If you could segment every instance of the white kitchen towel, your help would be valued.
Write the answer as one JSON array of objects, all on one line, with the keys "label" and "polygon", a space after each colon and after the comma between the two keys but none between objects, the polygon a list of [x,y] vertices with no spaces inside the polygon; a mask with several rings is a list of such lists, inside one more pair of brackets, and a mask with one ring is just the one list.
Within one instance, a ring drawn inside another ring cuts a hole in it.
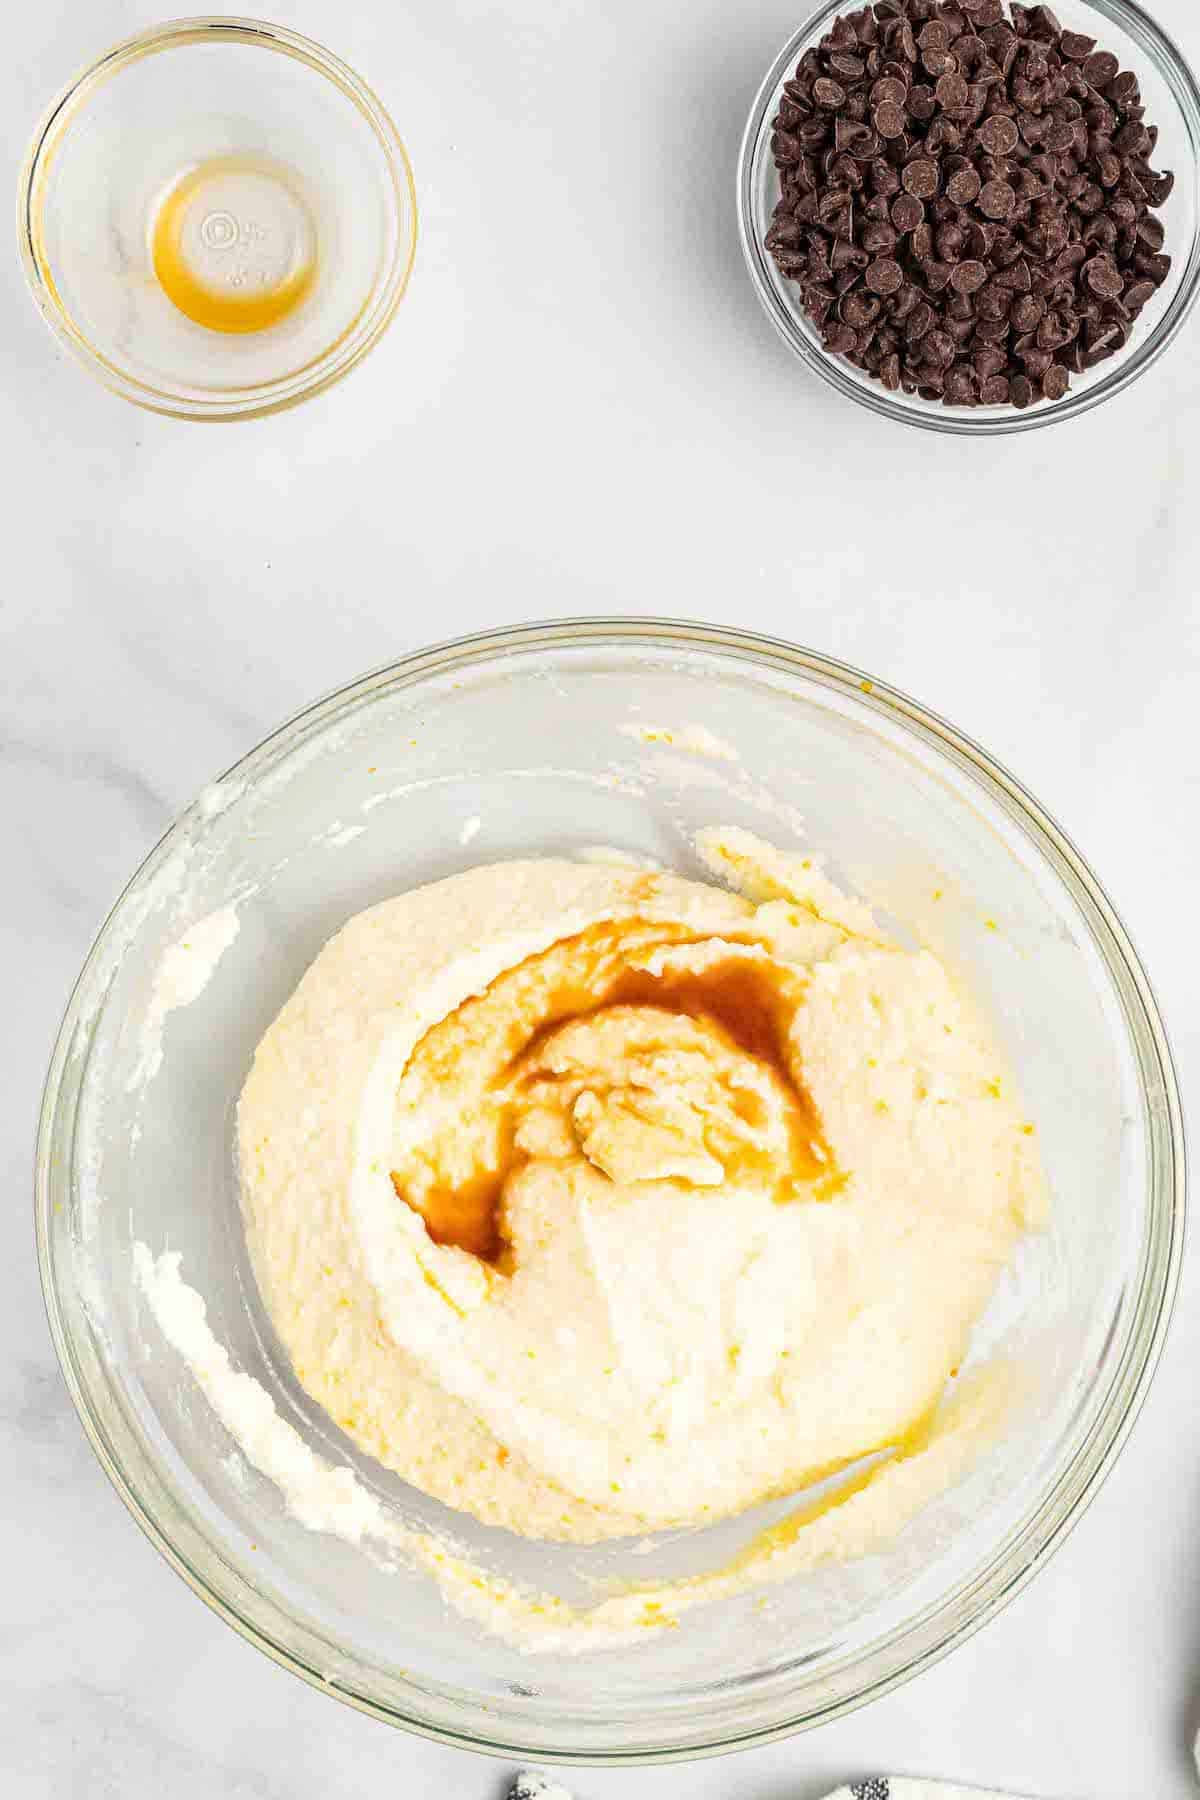
[{"label": "white kitchen towel", "polygon": [[[1019,1795],[918,1779],[876,1776],[867,1778],[837,1789],[827,1800],[1022,1800]],[[572,1800],[570,1793],[560,1785],[535,1772],[524,1772],[516,1778],[507,1800]]]}]

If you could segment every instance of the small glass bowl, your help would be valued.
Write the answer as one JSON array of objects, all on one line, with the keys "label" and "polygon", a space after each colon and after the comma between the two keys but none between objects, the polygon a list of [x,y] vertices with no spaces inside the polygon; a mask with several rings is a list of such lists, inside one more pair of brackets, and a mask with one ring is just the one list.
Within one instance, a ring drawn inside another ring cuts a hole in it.
[{"label": "small glass bowl", "polygon": [[[199,17],[158,25],[115,46],[68,85],[49,107],[34,135],[20,179],[17,234],[33,297],[53,330],[89,370],[116,393],[151,410],[183,418],[225,420],[263,415],[297,403],[340,379],[379,340],[404,294],[416,247],[416,205],[411,169],[397,130],[376,96],[344,63],[313,42],[282,27],[244,18]],[[173,303],[156,272],[155,222],[165,202],[193,173],[221,171],[210,210],[195,225],[212,278],[227,299],[282,274],[292,231],[308,236],[313,258],[296,304],[266,328],[211,328]]]},{"label": "small glass bowl", "polygon": [[797,286],[781,275],[764,241],[780,191],[771,149],[772,125],[784,88],[802,54],[821,40],[837,16],[856,9],[856,0],[827,0],[800,27],[772,63],[754,102],[742,142],[738,172],[738,213],[743,250],[757,294],[773,324],[797,355],[836,389],[889,419],[950,434],[993,436],[1035,429],[1078,416],[1123,390],[1153,365],[1175,338],[1195,302],[1200,284],[1200,89],[1184,57],[1170,37],[1130,0],[1055,0],[1054,11],[1065,29],[1093,36],[1138,75],[1149,120],[1160,128],[1155,166],[1175,171],[1177,185],[1161,212],[1173,265],[1170,277],[1142,314],[1128,349],[1089,372],[1073,377],[1069,393],[1060,402],[1042,401],[1030,408],[954,406],[888,390],[843,358],[829,354],[803,308]]}]

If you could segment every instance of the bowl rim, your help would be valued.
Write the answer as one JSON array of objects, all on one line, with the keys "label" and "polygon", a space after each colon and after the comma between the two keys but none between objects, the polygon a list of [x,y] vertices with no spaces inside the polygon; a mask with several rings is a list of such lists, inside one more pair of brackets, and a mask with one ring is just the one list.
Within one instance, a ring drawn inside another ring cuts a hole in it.
[{"label": "bowl rim", "polygon": [[[398,1708],[323,1672],[243,1615],[194,1568],[135,1484],[93,1403],[60,1296],[53,1241],[54,1183],[73,1179],[54,1169],[53,1142],[67,1069],[93,1028],[102,1006],[88,1003],[87,988],[109,965],[108,948],[127,902],[211,811],[210,786],[169,827],[129,880],[106,917],[76,979],[52,1053],[39,1117],[34,1188],[36,1241],[43,1295],[53,1343],[73,1403],[104,1472],[144,1534],[200,1598],[244,1639],[310,1685],[376,1718],[442,1743],[504,1758],[531,1757],[544,1764],[647,1765],[694,1760],[772,1742],[841,1717],[890,1692],[967,1640],[1016,1596],[1067,1536],[1097,1494],[1134,1425],[1162,1351],[1179,1283],[1186,1224],[1186,1151],[1181,1099],[1167,1035],[1149,978],[1111,901],[1071,841],[1019,781],[968,736],[894,687],[840,660],[772,636],[682,619],[599,616],[539,621],[480,632],[418,649],[322,696],[269,733],[215,784],[251,782],[330,723],[386,692],[511,652],[551,651],[578,647],[718,652],[736,661],[810,679],[908,729],[974,779],[1030,837],[1080,906],[1106,967],[1118,983],[1126,1030],[1139,1026],[1161,1092],[1148,1112],[1148,1223],[1140,1259],[1137,1299],[1121,1354],[1089,1430],[1049,1491],[971,1581],[894,1629],[871,1653],[887,1662],[881,1674],[807,1711],[698,1743],[583,1749],[534,1741],[500,1729],[494,1710],[480,1705],[480,1729],[465,1730]],[[904,1643],[938,1620],[931,1639],[904,1654]],[[1139,1054],[1139,1086],[1149,1102]]]},{"label": "bowl rim", "polygon": [[[18,183],[16,220],[19,254],[31,296],[50,329],[86,370],[116,395],[149,411],[188,421],[222,423],[269,416],[301,403],[343,379],[379,341],[394,318],[411,276],[418,240],[418,211],[413,171],[400,133],[378,95],[348,64],[318,42],[284,26],[244,15],[195,15],[164,21],[123,38],[79,70],[52,98],[39,119],[24,156]],[[290,56],[330,82],[355,106],[375,137],[389,177],[392,212],[397,224],[395,251],[376,288],[341,335],[313,360],[275,381],[213,398],[178,393],[134,376],[95,348],[62,302],[42,237],[40,193],[45,174],[60,139],[100,85],[147,56],[204,42],[239,44]]]},{"label": "bowl rim", "polygon": [[1200,85],[1178,44],[1135,0],[1073,0],[1123,32],[1149,58],[1170,89],[1192,148],[1192,179],[1196,216],[1187,262],[1169,304],[1148,335],[1114,360],[1108,373],[1082,390],[1030,408],[960,408],[893,395],[842,359],[820,349],[797,304],[781,295],[755,217],[755,193],[765,161],[770,157],[771,122],[782,86],[800,56],[838,14],[854,9],[855,0],[821,0],[775,56],[755,96],[741,140],[736,176],[736,210],[743,255],[756,296],[776,331],[797,357],[834,389],[887,419],[920,429],[960,436],[996,437],[1043,428],[1077,418],[1124,391],[1155,364],[1180,333],[1200,293]]}]

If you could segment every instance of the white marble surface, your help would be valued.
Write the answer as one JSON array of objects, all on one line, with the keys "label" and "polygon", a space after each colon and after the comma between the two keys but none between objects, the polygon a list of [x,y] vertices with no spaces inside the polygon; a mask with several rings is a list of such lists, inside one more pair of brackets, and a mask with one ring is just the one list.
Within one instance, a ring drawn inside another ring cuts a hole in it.
[{"label": "white marble surface", "polygon": [[[0,1640],[0,1792],[14,1800],[343,1800],[377,1794],[486,1800],[501,1790],[501,1767],[389,1731],[310,1691],[234,1638],[153,1554],[109,1489],[72,1415],[43,1326],[27,1200],[38,1085],[69,984],[107,905],[176,808],[309,696],[426,640],[520,617],[613,610],[699,615],[781,633],[862,664],[946,712],[1012,766],[1068,826],[1121,907],[1160,987],[1187,1091],[1200,1084],[1199,612],[1200,319],[1158,369],[1113,406],[1061,431],[967,447],[878,423],[795,368],[759,313],[740,266],[729,197],[736,142],[758,75],[795,20],[796,0],[607,6],[575,0],[275,0],[276,17],[334,43],[387,97],[410,143],[424,231],[412,290],[389,340],[344,387],[280,419],[216,430],[156,420],[107,397],[58,352],[28,303],[14,258],[0,267],[0,440],[8,540],[0,599],[4,825],[2,1147],[6,1213],[0,1317],[0,1504],[7,1524]],[[935,1671],[855,1718],[793,1742],[682,1770],[577,1774],[579,1800],[810,1800],[849,1775],[891,1767],[1074,1800],[1182,1800],[1196,1791],[1187,1746],[1200,1688],[1200,1269],[1192,1256],[1162,1373],[1119,1468],[1067,1546],[1007,1613]],[[140,0],[45,0],[9,11],[0,77],[0,129],[10,176],[43,99],[77,64],[153,16]],[[1158,0],[1158,10],[1200,58],[1195,0]]]}]

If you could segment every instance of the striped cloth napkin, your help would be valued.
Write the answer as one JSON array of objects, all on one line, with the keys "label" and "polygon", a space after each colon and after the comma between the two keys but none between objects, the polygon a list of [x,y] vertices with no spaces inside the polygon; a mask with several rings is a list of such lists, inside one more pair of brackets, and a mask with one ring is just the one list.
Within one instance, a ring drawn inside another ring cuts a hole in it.
[{"label": "striped cloth napkin", "polygon": [[[838,1788],[827,1800],[1020,1800],[1020,1796],[927,1780],[898,1777],[874,1776]],[[573,1800],[568,1790],[546,1777],[533,1772],[524,1772],[517,1777],[509,1792],[508,1800]]]}]

